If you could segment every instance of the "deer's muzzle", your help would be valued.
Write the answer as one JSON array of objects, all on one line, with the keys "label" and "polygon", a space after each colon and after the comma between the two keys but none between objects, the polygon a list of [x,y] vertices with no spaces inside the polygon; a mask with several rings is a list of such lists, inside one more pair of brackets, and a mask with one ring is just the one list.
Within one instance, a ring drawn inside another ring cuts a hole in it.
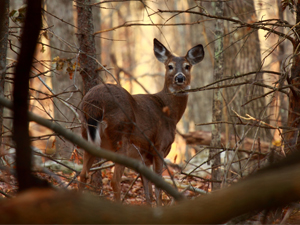
[{"label": "deer's muzzle", "polygon": [[179,73],[175,75],[174,80],[177,85],[183,85],[185,83],[186,77],[183,73]]}]

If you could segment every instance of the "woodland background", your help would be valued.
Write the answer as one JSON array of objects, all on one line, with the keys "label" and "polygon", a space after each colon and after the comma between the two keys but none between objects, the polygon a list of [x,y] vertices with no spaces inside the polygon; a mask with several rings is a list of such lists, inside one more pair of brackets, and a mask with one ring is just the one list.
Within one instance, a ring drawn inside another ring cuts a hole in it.
[{"label": "woodland background", "polygon": [[[118,82],[132,94],[143,93],[155,93],[163,87],[164,68],[153,56],[153,38],[157,38],[174,53],[180,55],[185,54],[188,49],[200,43],[205,47],[205,59],[193,68],[192,86],[187,109],[177,128],[177,136],[167,160],[172,172],[163,174],[166,181],[175,179],[179,189],[188,198],[192,199],[217,189],[232,190],[227,188],[238,181],[266,166],[272,169],[272,165],[282,165],[275,163],[298,149],[299,112],[298,80],[299,74],[299,32],[298,28],[300,3],[296,1],[280,0],[255,1],[251,0],[205,1],[188,0],[184,1],[98,1],[44,0],[42,4],[42,24],[30,74],[29,87],[29,111],[39,115],[75,133],[80,134],[79,105],[84,94],[97,82]],[[29,129],[34,156],[34,171],[35,175],[62,189],[76,189],[77,175],[80,170],[82,150],[75,144],[66,140],[64,136],[35,122],[30,122]],[[2,23],[0,52],[1,96],[13,101],[14,76],[20,52],[26,8],[23,1],[15,0],[11,1],[5,0],[5,15]],[[287,188],[287,176],[280,173],[271,181],[282,183],[269,185],[268,194],[256,184],[256,191],[266,198],[273,199],[279,194],[270,190],[283,184],[283,190],[290,194],[283,200],[267,205],[256,203],[256,207],[238,213],[233,203],[228,208],[227,219],[220,218],[220,223],[251,210],[243,220],[265,223],[274,223],[285,222],[292,213],[297,216],[298,205],[294,204],[270,210],[254,211],[265,207],[276,206],[299,198],[295,169],[289,182],[294,192]],[[1,140],[1,194],[6,198],[14,197],[19,188],[14,171],[13,113],[6,108],[1,108],[2,133]],[[91,193],[111,199],[112,195],[109,185],[112,170],[111,162],[106,162],[99,171],[99,163],[88,188]],[[140,181],[134,172],[128,170],[122,184],[125,204],[143,204],[144,199]],[[86,63],[82,57],[94,44],[96,52],[92,52],[86,59],[96,68],[93,72],[94,79],[86,80],[82,74],[87,72]],[[81,17],[78,8],[82,8],[93,13],[93,20]],[[172,198],[166,193],[164,197],[165,205],[172,205]],[[248,201],[255,200],[251,193],[243,192],[250,197]],[[295,165],[286,161],[282,167]],[[222,201],[220,196],[214,195],[217,201]],[[87,33],[82,32],[83,27],[87,29]]]}]

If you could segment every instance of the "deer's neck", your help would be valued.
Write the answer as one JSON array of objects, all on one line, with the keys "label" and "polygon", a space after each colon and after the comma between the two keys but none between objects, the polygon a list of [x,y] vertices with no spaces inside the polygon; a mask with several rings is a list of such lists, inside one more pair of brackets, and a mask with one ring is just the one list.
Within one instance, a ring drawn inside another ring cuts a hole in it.
[{"label": "deer's neck", "polygon": [[166,114],[177,123],[181,118],[186,108],[188,99],[188,95],[187,93],[181,94],[177,94],[171,93],[169,89],[165,88],[160,92],[159,92],[156,94],[155,95],[161,99],[165,106],[165,108],[164,109]]}]

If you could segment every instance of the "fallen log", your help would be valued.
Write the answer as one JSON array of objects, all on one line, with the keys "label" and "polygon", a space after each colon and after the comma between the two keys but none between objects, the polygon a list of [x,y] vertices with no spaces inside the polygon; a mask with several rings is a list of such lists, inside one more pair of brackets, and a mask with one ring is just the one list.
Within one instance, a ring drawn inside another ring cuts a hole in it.
[{"label": "fallen log", "polygon": [[[209,146],[211,141],[211,132],[207,131],[197,130],[199,131],[190,132],[186,134],[182,134],[182,137],[187,141],[185,142],[189,145],[205,145]],[[258,143],[258,139],[253,139],[245,137],[242,143],[241,149],[242,149],[249,152],[254,151],[264,153],[268,153],[272,145],[271,143],[263,141],[260,141],[260,143]],[[229,139],[229,143],[226,142],[225,135],[223,132],[221,135],[221,143],[224,147],[229,148],[235,148],[237,140],[236,139],[234,135],[231,135]]]}]

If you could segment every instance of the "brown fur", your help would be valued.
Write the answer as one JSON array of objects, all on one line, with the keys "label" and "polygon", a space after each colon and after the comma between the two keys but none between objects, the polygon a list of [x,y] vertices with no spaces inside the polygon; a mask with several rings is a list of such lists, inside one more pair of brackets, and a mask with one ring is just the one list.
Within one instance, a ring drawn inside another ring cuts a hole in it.
[{"label": "brown fur", "polygon": [[[97,128],[87,128],[90,122],[100,124],[100,130],[98,134],[101,138],[101,147],[133,158],[141,161],[148,166],[152,165],[156,173],[161,174],[163,169],[163,158],[166,157],[170,150],[175,137],[176,125],[184,112],[187,104],[188,94],[175,94],[170,91],[179,91],[188,87],[191,79],[190,72],[191,66],[201,61],[204,57],[204,53],[202,45],[196,46],[189,51],[185,57],[175,57],[159,42],[155,38],[154,43],[154,52],[159,61],[164,62],[166,67],[165,84],[163,90],[155,94],[148,94],[130,95],[126,90],[119,86],[110,84],[103,84],[96,86],[89,91],[83,99],[82,107],[82,136],[88,140],[88,131]],[[120,180],[124,170],[124,166],[120,165],[116,165],[114,174],[111,182],[114,192],[116,200],[120,200]],[[80,180],[85,183],[87,178],[87,174],[94,160],[93,156],[85,151],[84,156],[83,170],[80,175]],[[152,197],[151,190],[146,179],[143,179],[147,203]],[[161,192],[156,188],[156,195],[157,201],[161,201]],[[182,74],[176,82],[174,76],[179,73]],[[169,69],[170,65],[172,65],[173,69]]]}]

